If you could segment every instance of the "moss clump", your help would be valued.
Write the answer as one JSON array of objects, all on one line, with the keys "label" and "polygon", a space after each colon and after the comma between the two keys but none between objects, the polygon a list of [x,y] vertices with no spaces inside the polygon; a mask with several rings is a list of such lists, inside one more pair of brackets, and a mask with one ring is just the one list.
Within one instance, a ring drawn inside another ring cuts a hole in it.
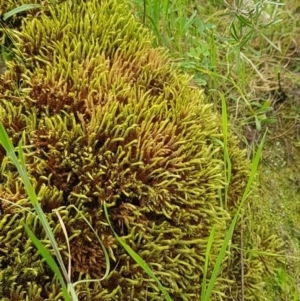
[{"label": "moss clump", "polygon": [[[101,249],[92,232],[70,205],[74,205],[86,216],[100,236],[110,255],[111,269],[109,277],[102,282],[78,286],[79,300],[163,300],[154,283],[117,243],[105,220],[102,208],[104,200],[109,208],[110,219],[116,232],[145,260],[169,292],[173,300],[199,300],[206,245],[212,228],[217,227],[210,258],[209,277],[226,233],[231,212],[237,205],[244,188],[248,172],[248,165],[234,140],[230,138],[230,153],[233,163],[233,176],[229,193],[228,212],[221,207],[218,192],[224,188],[222,150],[216,141],[221,140],[220,120],[209,105],[204,104],[202,92],[189,87],[188,78],[175,70],[161,50],[152,48],[149,33],[133,19],[126,4],[113,0],[100,1],[96,0],[84,1],[78,0],[47,8],[35,17],[24,19],[20,31],[11,32],[16,42],[15,59],[8,63],[6,72],[0,79],[0,118],[15,145],[22,138],[28,172],[67,263],[66,245],[62,229],[52,209],[59,209],[70,239],[72,262],[72,280],[103,277],[105,269],[105,260]],[[1,283],[0,296],[1,300],[59,300],[60,288],[57,281],[24,232],[23,221],[45,242],[45,235],[35,215],[28,213],[32,208],[15,168],[1,147],[0,151],[1,177],[0,196],[10,202],[0,201],[0,279]],[[216,283],[213,299],[226,299],[225,293],[233,279],[228,272],[229,263],[225,260]],[[12,206],[11,202],[23,207]]]}]

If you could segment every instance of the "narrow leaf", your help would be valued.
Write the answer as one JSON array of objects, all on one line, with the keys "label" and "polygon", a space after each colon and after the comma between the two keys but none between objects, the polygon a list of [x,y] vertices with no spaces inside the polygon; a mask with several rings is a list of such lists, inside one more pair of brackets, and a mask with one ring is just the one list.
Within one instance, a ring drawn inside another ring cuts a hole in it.
[{"label": "narrow leaf", "polygon": [[206,286],[206,279],[208,267],[209,257],[212,244],[214,239],[215,231],[216,227],[214,226],[210,233],[210,234],[207,245],[205,257],[205,261],[203,274],[203,278],[201,290],[201,301],[203,301],[205,296]]},{"label": "narrow leaf", "polygon": [[49,266],[53,271],[58,278],[61,284],[63,292],[64,297],[66,301],[71,301],[70,297],[68,293],[67,288],[60,271],[55,261],[51,255],[35,235],[25,223],[24,227],[29,237],[33,242],[38,250],[46,261]]},{"label": "narrow leaf", "polygon": [[4,14],[3,20],[5,21],[11,17],[15,15],[23,12],[26,11],[33,9],[35,9],[43,7],[41,4],[26,4],[22,5],[17,7],[18,8],[13,9],[8,12]]},{"label": "narrow leaf", "polygon": [[278,47],[268,38],[261,32],[259,32],[260,34],[270,45],[281,53],[281,51],[279,47]]},{"label": "narrow leaf", "polygon": [[160,289],[164,296],[167,301],[172,301],[172,300],[165,288],[163,286],[150,268],[144,260],[129,246],[120,238],[114,230],[110,222],[106,205],[106,203],[104,203],[103,207],[105,216],[110,227],[113,232],[113,233],[117,240],[122,246],[129,254],[142,269],[154,280],[155,280]]},{"label": "narrow leaf", "polygon": [[241,200],[241,202],[233,219],[225,237],[223,244],[220,251],[210,280],[206,290],[204,300],[209,301],[213,290],[214,284],[216,280],[223,260],[225,256],[226,250],[230,240],[231,240],[232,235],[241,210],[245,201],[246,200],[255,176],[261,156],[264,143],[267,131],[266,130],[263,137],[258,149],[252,162],[252,166],[249,178]]}]

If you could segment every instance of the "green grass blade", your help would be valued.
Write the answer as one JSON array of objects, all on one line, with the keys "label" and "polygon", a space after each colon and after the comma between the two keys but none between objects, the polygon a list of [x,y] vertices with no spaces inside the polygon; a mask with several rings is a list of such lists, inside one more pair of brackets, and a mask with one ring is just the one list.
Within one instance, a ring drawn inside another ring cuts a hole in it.
[{"label": "green grass blade", "polygon": [[227,209],[228,195],[228,189],[231,180],[232,166],[229,154],[228,145],[228,124],[227,107],[225,98],[223,94],[224,93],[219,93],[222,103],[222,128],[223,132],[224,148],[224,164],[225,184],[225,209]]},{"label": "green grass blade", "polygon": [[243,26],[246,26],[250,28],[253,28],[253,26],[252,22],[245,17],[241,14],[236,13],[235,15],[236,17],[240,22]]},{"label": "green grass blade", "polygon": [[158,27],[157,26],[157,25],[154,20],[151,16],[147,15],[146,17],[148,18],[153,27],[152,29],[157,39],[157,41],[158,43],[161,39],[160,31]]},{"label": "green grass blade", "polygon": [[4,14],[3,19],[5,21],[11,17],[15,15],[23,12],[26,11],[33,9],[35,9],[43,7],[43,5],[39,4],[25,4],[23,5],[16,7],[18,8],[13,9],[8,12]]},{"label": "green grass blade", "polygon": [[228,244],[232,237],[232,235],[242,207],[245,201],[246,200],[252,184],[253,183],[258,166],[260,160],[265,139],[267,131],[266,130],[263,137],[258,149],[252,162],[252,166],[249,178],[241,200],[241,202],[233,219],[225,237],[224,241],[218,256],[211,278],[207,287],[203,301],[209,301],[212,293],[213,288],[223,260],[225,256],[226,251]]},{"label": "green grass blade", "polygon": [[150,268],[144,260],[129,246],[120,238],[114,230],[110,222],[106,205],[106,203],[104,203],[103,207],[105,216],[110,227],[113,232],[113,233],[117,240],[120,244],[129,254],[142,269],[154,280],[155,280],[159,288],[167,301],[172,301],[172,300],[165,288],[163,286]]},{"label": "green grass blade", "polygon": [[167,21],[168,17],[168,14],[169,10],[170,0],[165,0],[163,4],[164,17]]},{"label": "green grass blade", "polygon": [[295,301],[299,300],[298,297],[299,299],[299,294],[297,285],[295,283],[295,292],[293,297],[293,301]]},{"label": "green grass blade", "polygon": [[53,258],[50,254],[38,239],[26,224],[24,224],[24,227],[29,237],[33,242],[40,253],[46,261],[49,266],[53,271],[58,278],[61,284],[63,292],[64,298],[67,301],[71,301],[71,299],[68,293],[67,288],[60,271],[56,263]]},{"label": "green grass blade", "polygon": [[238,49],[241,51],[244,47],[244,46],[248,45],[253,38],[255,33],[255,31],[254,30],[250,30],[243,38],[240,43],[239,42]]},{"label": "green grass blade", "polygon": [[183,31],[184,33],[188,31],[190,26],[194,20],[196,15],[197,15],[197,11],[195,10],[191,16],[185,23],[183,27]]},{"label": "green grass blade", "polygon": [[281,49],[275,45],[272,41],[261,32],[259,32],[260,34],[270,45],[281,53]]},{"label": "green grass blade", "polygon": [[208,267],[209,257],[212,244],[214,239],[215,231],[215,225],[210,233],[210,234],[207,245],[205,257],[205,261],[203,274],[203,278],[201,290],[201,301],[203,301],[205,296],[206,286],[206,279]]}]

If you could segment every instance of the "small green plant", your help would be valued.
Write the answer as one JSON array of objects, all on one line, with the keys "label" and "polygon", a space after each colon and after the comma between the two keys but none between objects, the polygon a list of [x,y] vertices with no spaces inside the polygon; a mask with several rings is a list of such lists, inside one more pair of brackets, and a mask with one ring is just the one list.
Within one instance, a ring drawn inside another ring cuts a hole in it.
[{"label": "small green plant", "polygon": [[172,2],[168,0],[161,1],[137,0],[132,0],[133,6],[136,7],[137,15],[142,21],[155,35],[155,44],[168,48],[175,61],[185,72],[193,74],[195,83],[199,86],[207,86],[207,80],[201,71],[198,72],[197,69],[207,69],[214,70],[213,62],[211,59],[213,50],[210,44],[206,42],[210,37],[211,31],[216,26],[211,23],[205,23],[198,13],[197,4],[192,10],[190,1],[184,0]]},{"label": "small green plant", "polygon": [[[250,67],[262,77],[262,76],[251,59],[251,55],[262,56],[261,49],[257,50],[253,45],[253,40],[262,38],[266,45],[265,48],[271,47],[277,51],[281,52],[280,48],[267,36],[271,29],[283,20],[277,17],[277,13],[278,7],[284,5],[284,4],[277,2],[261,0],[257,1],[228,1],[224,0],[227,10],[221,14],[222,19],[227,17],[228,23],[228,30],[224,30],[224,34],[217,37],[221,42],[220,48],[226,58],[227,63],[226,70],[226,77],[234,77],[237,73],[237,83],[244,92],[247,88],[247,68]],[[223,67],[220,65],[220,72],[222,72]],[[266,11],[269,10],[270,14]]]},{"label": "small green plant", "polygon": [[247,123],[252,121],[250,120],[254,118],[256,129],[260,132],[262,128],[262,124],[267,124],[276,123],[276,119],[273,118],[268,116],[268,113],[272,112],[273,108],[270,100],[266,100],[268,101],[260,102],[250,102],[251,110],[251,114],[247,120],[246,118]]},{"label": "small green plant", "polygon": [[248,45],[251,41],[257,34],[261,36],[269,45],[280,51],[280,49],[262,32],[265,30],[279,23],[283,20],[279,19],[272,20],[271,15],[266,12],[266,6],[274,6],[276,11],[278,6],[284,5],[283,3],[271,1],[262,0],[256,1],[228,1],[224,0],[224,1],[228,8],[228,12],[225,14],[229,14],[232,18],[230,25],[230,30],[232,41],[229,45],[232,45],[230,50],[228,51],[228,55],[236,51],[242,51],[244,47]]}]

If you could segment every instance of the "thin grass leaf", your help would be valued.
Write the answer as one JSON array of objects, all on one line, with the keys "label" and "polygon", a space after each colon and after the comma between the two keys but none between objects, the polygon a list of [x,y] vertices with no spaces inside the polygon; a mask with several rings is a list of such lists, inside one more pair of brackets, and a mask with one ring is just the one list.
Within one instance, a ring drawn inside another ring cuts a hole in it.
[{"label": "thin grass leaf", "polygon": [[293,297],[293,301],[295,301],[299,300],[299,294],[298,287],[295,283],[295,288],[294,286],[295,290]]},{"label": "thin grass leaf", "polygon": [[266,4],[271,4],[277,6],[285,6],[285,3],[283,3],[272,1],[266,1]]},{"label": "thin grass leaf", "polygon": [[183,31],[184,33],[187,32],[197,13],[196,9],[191,16],[185,23],[183,27]]},{"label": "thin grass leaf", "polygon": [[147,17],[150,21],[151,25],[152,23],[154,33],[155,33],[158,43],[161,39],[161,37],[160,32],[156,24],[155,23],[155,22],[151,16],[147,15]]},{"label": "thin grass leaf", "polygon": [[[23,152],[21,140],[18,145],[19,161],[16,155],[11,141],[6,131],[0,122],[0,142],[3,146],[10,157],[16,166],[21,177],[24,183],[26,190],[31,201],[43,227],[50,242],[65,278],[67,282],[67,290],[72,297],[73,300],[78,300],[75,290],[75,285],[81,282],[101,281],[107,277],[109,273],[110,266],[109,257],[104,245],[88,221],[83,217],[90,227],[95,234],[99,242],[100,243],[106,259],[107,267],[105,275],[100,279],[81,281],[78,282],[73,285],[70,278],[70,273],[67,273],[66,269],[63,262],[61,255],[59,251],[58,246],[48,222],[44,213],[38,201],[33,187],[29,179],[25,166],[25,157]],[[45,254],[45,249],[33,233],[27,228],[29,236],[33,241],[38,248],[42,255],[45,259],[48,264],[55,262],[49,253]],[[51,268],[54,269],[60,281],[64,281],[60,271],[57,266],[57,264],[55,268],[52,264]],[[78,211],[77,208],[73,207]],[[19,162],[20,159],[21,165]],[[51,258],[50,260],[49,255]]]},{"label": "thin grass leaf", "polygon": [[230,184],[232,172],[232,166],[229,154],[228,145],[228,124],[227,107],[225,98],[223,94],[224,93],[219,92],[220,98],[221,96],[222,106],[222,126],[224,145],[224,162],[225,186],[225,209],[227,209],[228,195],[228,188]]},{"label": "thin grass leaf", "polygon": [[239,36],[237,32],[236,27],[234,23],[232,23],[230,27],[230,31],[231,35],[235,41],[238,41],[239,40]]},{"label": "thin grass leaf", "polygon": [[69,242],[68,235],[66,228],[60,214],[59,213],[57,209],[53,209],[55,210],[52,210],[56,215],[58,217],[59,223],[60,223],[66,240],[69,257],[68,255],[68,278],[71,279],[71,255],[70,246]]},{"label": "thin grass leaf", "polygon": [[275,20],[274,20],[266,24],[259,24],[259,28],[262,29],[260,28],[265,28],[276,25],[277,24],[282,22],[284,20],[282,19],[277,19]]},{"label": "thin grass leaf", "polygon": [[164,16],[167,21],[168,17],[169,9],[170,0],[165,0],[163,4],[163,8],[164,14],[166,16]]},{"label": "thin grass leaf", "polygon": [[33,242],[40,253],[46,261],[49,266],[53,271],[58,278],[61,284],[63,292],[64,297],[66,301],[71,301],[71,299],[68,293],[67,288],[59,269],[56,263],[53,258],[47,250],[38,239],[35,235],[26,224],[23,224],[24,227],[29,237]]},{"label": "thin grass leaf", "polygon": [[252,184],[253,183],[258,166],[261,156],[264,143],[266,137],[267,131],[266,131],[262,139],[258,149],[252,162],[252,166],[249,178],[241,200],[241,202],[233,219],[225,237],[224,241],[218,256],[211,278],[207,287],[203,301],[209,301],[214,287],[215,282],[217,277],[223,260],[225,256],[226,251],[228,244],[232,237],[234,229],[240,213],[242,207],[245,201],[246,200]]},{"label": "thin grass leaf", "polygon": [[282,52],[280,48],[278,47],[268,38],[261,32],[259,32],[260,34],[270,45],[281,53]]},{"label": "thin grass leaf", "polygon": [[[12,160],[16,167],[24,184],[25,188],[30,200],[34,207],[42,224],[43,228],[44,228],[48,238],[49,238],[58,260],[64,273],[66,280],[68,279],[66,270],[65,270],[61,256],[58,250],[58,247],[48,222],[40,205],[38,202],[36,194],[34,189],[30,181],[25,168],[23,168],[18,159],[15,153],[14,148],[10,139],[7,133],[2,124],[0,124],[0,141],[9,156]],[[21,163],[24,162],[25,167],[25,160],[23,151],[21,150],[19,153]],[[20,141],[18,148],[19,150],[22,149],[22,145]]]},{"label": "thin grass leaf", "polygon": [[[100,244],[105,257],[106,265],[106,271],[103,277],[98,279],[90,279],[77,281],[76,283],[72,283],[72,286],[74,290],[75,286],[81,283],[94,282],[99,282],[107,278],[109,274],[110,268],[110,262],[108,253],[104,245],[101,240],[92,226],[81,212],[73,205],[69,207],[73,207],[81,216],[88,225],[90,228],[94,233],[98,240]],[[69,257],[68,272],[68,276],[70,280],[71,276],[71,255],[69,241],[67,232],[62,219],[57,209],[52,210],[54,211],[58,218],[63,230],[66,240],[68,251]]]},{"label": "thin grass leaf", "polygon": [[103,205],[104,211],[104,213],[108,223],[113,233],[117,240],[121,245],[135,261],[136,263],[140,265],[140,266],[157,284],[160,290],[163,294],[166,300],[168,301],[172,301],[172,300],[168,293],[159,280],[144,260],[129,246],[120,238],[114,230],[110,222],[106,205],[105,201]]},{"label": "thin grass leaf", "polygon": [[206,288],[206,279],[208,267],[209,257],[212,244],[214,239],[215,231],[216,227],[214,226],[210,233],[210,234],[207,245],[206,249],[205,260],[203,275],[202,285],[201,288],[201,301],[203,301],[205,296]]},{"label": "thin grass leaf", "polygon": [[[281,254],[269,252],[261,251],[254,249],[250,249],[252,250],[247,250],[248,255],[249,254],[253,254],[255,256],[260,255],[272,257],[282,258],[299,259],[299,257],[297,256],[293,256],[285,254]],[[234,247],[233,248],[240,250],[240,248]]]},{"label": "thin grass leaf", "polygon": [[13,206],[17,207],[25,211],[30,214],[35,215],[36,215],[35,212],[33,212],[30,210],[26,208],[21,205],[15,203],[6,199],[0,197],[0,200],[4,202],[8,203]]},{"label": "thin grass leaf", "polygon": [[240,22],[245,26],[252,28],[253,28],[253,25],[247,18],[240,14],[235,13],[235,15]]},{"label": "thin grass leaf", "polygon": [[[72,296],[72,300],[76,301],[78,299],[77,295],[75,291],[75,286],[72,282],[71,284],[71,255],[69,242],[67,232],[62,219],[57,209],[52,210],[55,212],[58,218],[65,236],[67,244],[68,252],[69,256],[68,265],[68,279],[67,277],[68,284],[67,289],[68,293]],[[62,279],[62,276],[61,277]]]},{"label": "thin grass leaf", "polygon": [[69,285],[70,281],[70,278],[69,280],[68,274],[65,268],[57,243],[55,239],[52,231],[44,213],[39,203],[38,203],[34,205],[34,207],[37,213],[43,227],[45,231],[47,236],[49,239],[53,249],[54,249],[55,254],[60,266],[66,280]]},{"label": "thin grass leaf", "polygon": [[252,113],[253,111],[251,105],[247,98],[245,94],[239,86],[240,85],[237,85],[235,81],[231,77],[227,79],[229,80],[229,81],[235,88],[239,93],[241,97],[247,105],[251,111]]},{"label": "thin grass leaf", "polygon": [[11,17],[17,14],[33,9],[37,9],[43,7],[43,5],[39,4],[25,4],[23,5],[16,7],[18,8],[13,9],[8,12],[4,14],[3,19],[5,21]]},{"label": "thin grass leaf", "polygon": [[243,38],[239,45],[239,49],[241,49],[251,41],[254,36],[255,33],[254,30],[252,30],[248,32]]}]

